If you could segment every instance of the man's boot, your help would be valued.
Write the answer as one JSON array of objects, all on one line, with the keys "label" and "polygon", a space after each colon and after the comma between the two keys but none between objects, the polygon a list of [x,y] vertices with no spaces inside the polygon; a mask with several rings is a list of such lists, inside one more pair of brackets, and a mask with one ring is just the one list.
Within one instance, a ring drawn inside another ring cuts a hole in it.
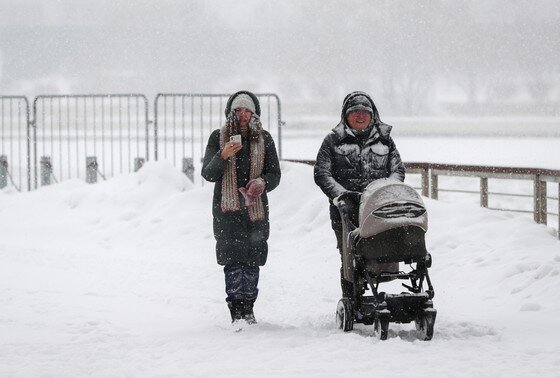
[{"label": "man's boot", "polygon": [[354,287],[353,283],[344,279],[342,269],[342,267],[340,271],[341,275],[340,282],[341,282],[342,296],[344,298],[354,298]]},{"label": "man's boot", "polygon": [[243,301],[239,300],[230,300],[232,301],[227,301],[228,305],[228,307],[230,310],[232,320],[232,324],[242,319],[243,317],[244,312]]},{"label": "man's boot", "polygon": [[244,300],[243,315],[243,319],[250,325],[255,324],[257,323],[256,319],[254,315],[253,308],[255,300],[246,300],[245,302]]}]

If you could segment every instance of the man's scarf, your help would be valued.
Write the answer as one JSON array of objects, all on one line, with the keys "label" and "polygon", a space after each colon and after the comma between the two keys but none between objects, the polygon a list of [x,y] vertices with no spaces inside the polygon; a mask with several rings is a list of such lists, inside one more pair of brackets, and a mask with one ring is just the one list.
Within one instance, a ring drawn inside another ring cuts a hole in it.
[{"label": "man's scarf", "polygon": [[[264,141],[261,122],[257,115],[253,115],[249,124],[250,160],[250,180],[261,176],[264,165],[264,158],[265,154],[264,147]],[[237,183],[236,154],[229,158],[222,180],[222,188],[221,209],[223,212],[240,211],[239,190]],[[225,143],[229,142],[230,136],[240,134],[241,130],[233,110],[228,117],[225,124],[220,131],[220,146],[223,150]],[[252,206],[248,206],[248,212],[251,221],[264,220],[265,216],[264,206],[260,195]]]}]

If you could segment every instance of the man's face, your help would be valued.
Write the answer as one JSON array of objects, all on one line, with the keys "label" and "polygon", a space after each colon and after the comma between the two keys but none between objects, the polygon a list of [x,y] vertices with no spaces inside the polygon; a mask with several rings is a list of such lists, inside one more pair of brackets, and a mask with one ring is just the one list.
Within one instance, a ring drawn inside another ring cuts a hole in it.
[{"label": "man's face", "polygon": [[371,121],[372,117],[368,111],[360,110],[350,112],[347,116],[347,121],[349,126],[353,129],[360,131],[366,129],[369,125]]},{"label": "man's face", "polygon": [[245,108],[239,108],[234,110],[241,127],[244,128],[248,127],[252,114],[253,113],[249,110]]}]

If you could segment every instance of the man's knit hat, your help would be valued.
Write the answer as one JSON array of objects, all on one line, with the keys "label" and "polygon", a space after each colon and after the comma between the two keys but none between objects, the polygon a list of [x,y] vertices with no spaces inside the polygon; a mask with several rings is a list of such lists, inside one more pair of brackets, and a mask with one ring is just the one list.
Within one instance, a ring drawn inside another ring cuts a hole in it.
[{"label": "man's knit hat", "polygon": [[253,100],[248,94],[242,93],[241,93],[234,98],[231,104],[231,109],[234,110],[241,108],[245,108],[249,110],[254,114],[256,113],[256,109],[255,104]]},{"label": "man's knit hat", "polygon": [[360,110],[369,112],[373,117],[373,111],[371,102],[366,96],[362,95],[358,95],[349,99],[345,115],[347,115],[351,112]]}]

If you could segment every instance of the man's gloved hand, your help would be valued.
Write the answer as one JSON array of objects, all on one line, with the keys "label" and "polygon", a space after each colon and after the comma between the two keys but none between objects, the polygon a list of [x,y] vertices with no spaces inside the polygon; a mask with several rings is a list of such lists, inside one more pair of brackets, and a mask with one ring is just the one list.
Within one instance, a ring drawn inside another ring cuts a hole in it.
[{"label": "man's gloved hand", "polygon": [[246,206],[252,206],[255,202],[257,197],[250,195],[245,187],[240,187],[239,190],[243,196],[244,197]]},{"label": "man's gloved hand", "polygon": [[246,186],[247,190],[247,194],[253,197],[259,197],[264,191],[266,186],[266,182],[261,178],[259,177],[254,179],[250,180]]}]

